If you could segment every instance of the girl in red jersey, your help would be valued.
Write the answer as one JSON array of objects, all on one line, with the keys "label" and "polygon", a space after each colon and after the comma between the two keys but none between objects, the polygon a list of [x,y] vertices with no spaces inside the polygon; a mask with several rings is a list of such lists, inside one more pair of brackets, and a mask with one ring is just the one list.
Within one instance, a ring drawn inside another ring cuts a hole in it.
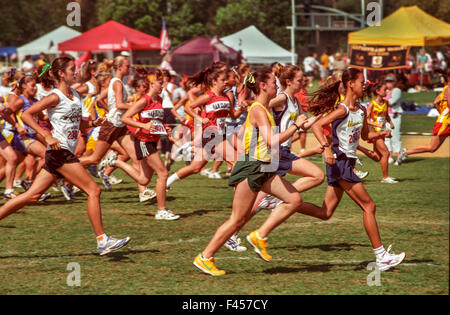
[{"label": "girl in red jersey", "polygon": [[[174,182],[194,174],[199,173],[208,162],[207,158],[214,152],[226,160],[234,164],[235,149],[226,140],[226,130],[225,119],[229,116],[234,119],[238,118],[244,109],[235,110],[233,104],[223,92],[225,90],[227,78],[226,71],[218,67],[210,67],[195,75],[192,79],[195,85],[200,85],[212,87],[185,108],[186,113],[194,118],[196,122],[202,122],[201,134],[197,134],[197,129],[194,136],[195,152],[195,156],[193,162],[170,176],[167,182],[167,187],[170,187]],[[195,110],[203,106],[203,110],[200,116]]]},{"label": "girl in red jersey", "polygon": [[[163,123],[164,116],[164,112],[160,95],[162,91],[163,77],[161,70],[157,70],[154,77],[154,81],[150,85],[149,92],[145,94],[123,114],[121,121],[127,125],[138,128],[134,134],[134,146],[137,158],[140,162],[140,171],[127,163],[120,160],[116,160],[109,166],[115,166],[121,168],[139,184],[146,185],[150,182],[154,171],[158,174],[158,179],[156,183],[156,194],[158,210],[154,219],[165,220],[177,220],[180,216],[173,214],[170,210],[166,208],[166,184],[168,172],[157,150],[157,144],[161,135],[167,135],[166,129]],[[133,118],[138,113],[138,119]]]}]

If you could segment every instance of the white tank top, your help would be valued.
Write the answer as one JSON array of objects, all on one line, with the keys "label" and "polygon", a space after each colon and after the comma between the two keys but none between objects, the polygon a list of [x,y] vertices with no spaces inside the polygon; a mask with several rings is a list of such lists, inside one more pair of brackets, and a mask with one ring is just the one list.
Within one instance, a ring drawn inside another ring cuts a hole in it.
[{"label": "white tank top", "polygon": [[[62,149],[66,149],[73,153],[75,152],[82,113],[82,101],[80,96],[75,90],[71,89],[73,96],[73,101],[66,96],[60,90],[55,88],[51,91],[58,96],[60,100],[57,106],[52,108],[47,108],[48,112],[49,120],[52,126],[52,136],[56,139],[60,141]],[[50,150],[49,146],[46,150]]]},{"label": "white tank top", "polygon": [[[283,132],[289,128],[295,121],[298,115],[302,113],[302,111],[297,99],[294,96],[294,101],[290,98],[288,94],[284,92],[281,92],[286,95],[286,105],[282,112],[277,113],[273,110],[274,118],[276,124],[279,128],[279,133]],[[282,146],[290,148],[292,141],[293,136],[280,145]]]},{"label": "white tank top", "polygon": [[123,96],[122,100],[125,104],[127,100],[127,93],[123,83],[119,78],[113,78],[110,82],[108,89],[108,105],[109,111],[107,115],[106,116],[107,120],[112,123],[115,127],[123,127],[126,125],[121,122],[121,118],[125,110],[118,110],[116,106],[116,101],[115,94],[113,88],[113,83],[117,81],[121,82],[122,84],[122,90]]},{"label": "white tank top", "polygon": [[357,111],[353,112],[349,110],[347,106],[344,103],[340,102],[338,104],[344,106],[347,112],[347,114],[344,118],[337,120],[332,123],[333,141],[333,150],[338,156],[343,153],[349,158],[358,158],[356,153],[365,116],[365,113],[360,104],[356,103],[357,106],[359,107]]}]

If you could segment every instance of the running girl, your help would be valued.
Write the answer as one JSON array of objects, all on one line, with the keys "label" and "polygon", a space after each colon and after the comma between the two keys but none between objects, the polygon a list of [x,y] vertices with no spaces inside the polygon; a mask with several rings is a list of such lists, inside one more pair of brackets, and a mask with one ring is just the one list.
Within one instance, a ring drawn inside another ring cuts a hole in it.
[{"label": "running girl", "polygon": [[274,228],[289,217],[301,203],[300,196],[292,185],[283,179],[272,170],[270,148],[278,147],[278,144],[285,141],[300,129],[305,119],[304,115],[297,117],[295,122],[285,132],[275,135],[271,129],[275,126],[275,122],[269,110],[269,101],[276,96],[277,87],[275,77],[270,71],[263,70],[257,72],[250,78],[249,87],[256,95],[256,100],[249,109],[247,119],[245,124],[244,143],[245,156],[237,162],[229,179],[229,185],[235,187],[235,192],[231,216],[224,224],[220,226],[204,251],[197,256],[193,262],[195,266],[205,273],[215,276],[225,275],[226,271],[217,269],[214,263],[214,255],[229,238],[246,223],[246,218],[250,212],[259,191],[262,190],[276,196],[285,201],[276,217],[272,217],[270,221],[259,230],[251,233],[251,238],[257,245],[265,259],[270,261],[270,257],[266,253],[266,242],[264,238]]},{"label": "running girl", "polygon": [[[310,203],[304,203],[298,208],[298,212],[324,220],[330,219],[341,200],[344,192],[352,198],[360,207],[363,211],[363,220],[365,229],[371,242],[376,259],[376,264],[381,271],[391,268],[401,263],[407,254],[403,253],[397,255],[389,253],[390,245],[386,251],[382,244],[375,216],[376,207],[361,181],[354,173],[354,169],[357,157],[356,152],[360,136],[365,140],[388,134],[386,132],[374,133],[369,133],[365,109],[356,101],[364,96],[364,77],[361,70],[351,68],[344,71],[342,76],[342,83],[346,90],[345,99],[337,105],[335,110],[323,117],[312,126],[314,134],[324,150],[328,186],[322,207],[316,206]],[[314,92],[310,104],[310,111],[315,115],[326,113],[333,109],[336,99],[339,95],[339,86],[341,82],[338,81],[332,84],[321,87],[318,91]],[[333,144],[330,146],[323,132],[323,127],[332,124]]]},{"label": "running girl", "polygon": [[[0,220],[17,211],[28,204],[37,202],[40,196],[61,176],[67,178],[75,185],[84,191],[88,195],[87,205],[88,215],[97,238],[98,251],[101,256],[125,246],[131,238],[119,239],[107,236],[104,232],[101,216],[100,201],[100,188],[87,173],[74,155],[79,128],[88,128],[104,123],[102,118],[89,123],[81,122],[82,101],[77,92],[69,87],[75,82],[75,64],[72,58],[60,57],[53,61],[51,70],[54,77],[58,82],[58,87],[54,89],[52,94],[36,103],[23,113],[22,119],[29,126],[44,137],[48,146],[45,155],[45,165],[36,178],[29,190],[4,204],[0,209]],[[32,116],[39,113],[45,109],[48,110],[50,122],[53,128],[52,132],[42,129]]]}]

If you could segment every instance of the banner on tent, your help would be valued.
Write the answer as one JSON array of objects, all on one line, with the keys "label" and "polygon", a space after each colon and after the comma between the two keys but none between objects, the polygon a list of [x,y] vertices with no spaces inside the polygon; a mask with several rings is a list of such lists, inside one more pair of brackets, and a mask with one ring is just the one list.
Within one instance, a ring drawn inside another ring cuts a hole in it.
[{"label": "banner on tent", "polygon": [[404,46],[374,46],[352,45],[350,47],[350,66],[369,69],[372,70],[384,70],[404,68],[406,67],[409,54],[410,47]]}]

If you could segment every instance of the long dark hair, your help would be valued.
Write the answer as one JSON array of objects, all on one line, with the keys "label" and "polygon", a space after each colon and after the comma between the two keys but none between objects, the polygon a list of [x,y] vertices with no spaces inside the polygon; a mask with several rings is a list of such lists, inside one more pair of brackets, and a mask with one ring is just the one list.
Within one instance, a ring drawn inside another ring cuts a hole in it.
[{"label": "long dark hair", "polygon": [[348,82],[356,80],[358,76],[362,71],[358,69],[354,68],[349,68],[344,71],[342,75],[342,79],[324,85],[310,95],[310,106],[309,108],[310,112],[316,115],[327,113],[333,110],[336,102],[340,95],[339,91],[339,87],[341,83],[342,83],[346,89]]}]

